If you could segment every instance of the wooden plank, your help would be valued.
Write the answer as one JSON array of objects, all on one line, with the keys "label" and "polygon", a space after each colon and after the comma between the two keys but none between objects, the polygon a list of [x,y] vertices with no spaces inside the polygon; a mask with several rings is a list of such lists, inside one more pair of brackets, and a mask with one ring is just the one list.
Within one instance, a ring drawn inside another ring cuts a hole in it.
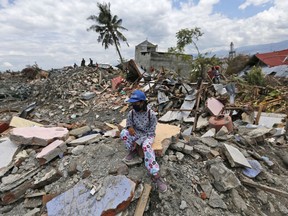
[{"label": "wooden plank", "polygon": [[147,184],[144,184],[144,189],[141,195],[141,196],[138,201],[134,215],[135,216],[142,216],[145,210],[149,197],[150,192],[152,188],[151,185]]},{"label": "wooden plank", "polygon": [[203,81],[201,78],[200,82],[199,87],[196,94],[197,94],[196,103],[195,113],[193,126],[192,130],[192,134],[196,129],[197,127],[198,117],[199,119],[198,110],[199,112],[198,108],[199,110],[200,101],[202,90],[203,85]]},{"label": "wooden plank", "polygon": [[[156,132],[156,134],[152,147],[155,152],[158,151],[159,153],[163,151],[162,140],[163,140],[167,138],[171,138],[171,137],[176,135],[179,134],[181,129],[180,126],[177,126],[166,124],[157,123],[155,134]],[[120,123],[120,127],[121,125],[124,129],[126,126],[126,119],[125,119]]]},{"label": "wooden plank", "polygon": [[259,120],[261,116],[261,113],[263,109],[264,105],[262,104],[260,104],[257,115],[255,120],[255,124],[258,125],[259,124]]},{"label": "wooden plank", "polygon": [[252,187],[258,188],[268,192],[288,198],[288,193],[284,191],[279,190],[274,188],[272,188],[268,186],[257,183],[247,179],[241,179],[241,182],[245,185]]},{"label": "wooden plank", "polygon": [[19,128],[24,127],[42,126],[43,126],[42,124],[31,121],[15,116],[14,116],[10,122],[10,126],[13,127]]}]

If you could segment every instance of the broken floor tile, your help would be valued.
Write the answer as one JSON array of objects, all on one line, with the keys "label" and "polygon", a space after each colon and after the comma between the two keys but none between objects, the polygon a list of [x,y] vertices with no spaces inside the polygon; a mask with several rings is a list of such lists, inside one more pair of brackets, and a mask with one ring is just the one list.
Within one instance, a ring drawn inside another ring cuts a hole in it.
[{"label": "broken floor tile", "polygon": [[71,145],[79,145],[90,144],[95,142],[99,142],[99,141],[101,137],[101,135],[99,134],[89,134],[91,135],[84,136],[80,138],[73,140],[70,142],[68,143]]},{"label": "broken floor tile", "polygon": [[1,154],[0,161],[0,169],[9,165],[10,162],[12,161],[13,157],[19,146],[10,141],[10,139],[9,138],[5,138],[0,140],[0,150]]},{"label": "broken floor tile", "polygon": [[[120,175],[116,176],[109,176],[104,179],[103,185],[101,189],[94,195],[90,195],[90,189],[86,188],[82,180],[72,188],[58,196],[53,199],[47,203],[47,207],[48,215],[57,215],[68,216],[72,215],[77,212],[77,215],[93,215],[97,216],[104,215],[115,215],[120,212],[127,208],[134,194],[136,184],[125,176]],[[101,199],[99,200],[95,199],[98,195]]]},{"label": "broken floor tile", "polygon": [[67,128],[57,127],[46,128],[42,127],[25,127],[23,128],[16,128],[12,129],[10,136],[11,141],[17,144],[32,145],[36,145],[45,146],[57,139],[64,140],[68,138],[69,134]]},{"label": "broken floor tile", "polygon": [[224,106],[221,102],[214,98],[208,98],[206,102],[208,110],[213,114],[211,115],[218,116],[220,114],[224,107]]},{"label": "broken floor tile", "polygon": [[212,129],[209,129],[206,133],[201,136],[201,138],[212,137],[215,135],[216,131],[216,129],[214,128],[210,128]]},{"label": "broken floor tile", "polygon": [[251,168],[247,168],[247,167],[241,172],[246,176],[251,178],[255,178],[262,170],[262,167],[260,163],[256,160],[248,160],[248,161],[251,166]]},{"label": "broken floor tile", "polygon": [[50,161],[56,157],[62,154],[66,151],[67,147],[64,141],[60,140],[56,140],[47,146],[42,149],[41,151],[36,157],[40,164],[44,164]]},{"label": "broken floor tile", "polygon": [[225,154],[232,167],[236,166],[237,165],[241,165],[250,168],[252,168],[248,161],[242,153],[236,148],[230,145],[224,143],[225,149],[226,149]]}]

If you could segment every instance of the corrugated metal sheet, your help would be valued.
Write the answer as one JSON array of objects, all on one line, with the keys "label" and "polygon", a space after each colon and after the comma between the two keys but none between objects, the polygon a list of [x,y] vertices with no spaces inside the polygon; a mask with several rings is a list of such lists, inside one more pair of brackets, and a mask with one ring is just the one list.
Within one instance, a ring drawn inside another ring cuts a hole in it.
[{"label": "corrugated metal sheet", "polygon": [[262,72],[266,75],[274,75],[276,77],[284,77],[288,78],[288,65],[279,65],[281,66],[269,67],[264,67],[262,68]]},{"label": "corrugated metal sheet", "polygon": [[272,67],[282,65],[288,65],[288,49],[283,50],[266,53],[258,54],[254,55],[261,61],[264,62],[267,66]]}]

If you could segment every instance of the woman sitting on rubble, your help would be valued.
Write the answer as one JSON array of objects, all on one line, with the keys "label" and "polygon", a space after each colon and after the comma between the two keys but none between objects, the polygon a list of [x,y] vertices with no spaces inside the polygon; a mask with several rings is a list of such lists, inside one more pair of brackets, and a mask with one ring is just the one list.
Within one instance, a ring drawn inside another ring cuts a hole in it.
[{"label": "woman sitting on rubble", "polygon": [[154,141],[157,122],[157,118],[154,112],[147,105],[147,101],[144,92],[139,90],[135,90],[132,94],[128,102],[132,104],[133,109],[129,112],[126,125],[126,129],[123,129],[120,134],[121,139],[124,140],[125,146],[129,150],[129,154],[124,158],[124,161],[128,162],[132,160],[138,154],[137,150],[141,145],[144,155],[145,165],[151,176],[153,182],[155,182],[159,191],[164,193],[167,189],[167,186],[163,179],[160,177],[159,170],[159,165],[156,161],[155,154],[154,150],[152,149],[152,145]]}]

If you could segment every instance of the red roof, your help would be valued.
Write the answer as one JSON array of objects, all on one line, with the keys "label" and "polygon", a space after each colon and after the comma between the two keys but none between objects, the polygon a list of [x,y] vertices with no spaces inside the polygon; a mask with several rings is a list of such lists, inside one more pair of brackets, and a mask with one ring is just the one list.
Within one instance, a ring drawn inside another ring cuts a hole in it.
[{"label": "red roof", "polygon": [[268,66],[270,67],[282,65],[288,65],[288,49],[285,50],[277,51],[267,53],[257,54],[256,55],[257,58],[263,62]]}]

